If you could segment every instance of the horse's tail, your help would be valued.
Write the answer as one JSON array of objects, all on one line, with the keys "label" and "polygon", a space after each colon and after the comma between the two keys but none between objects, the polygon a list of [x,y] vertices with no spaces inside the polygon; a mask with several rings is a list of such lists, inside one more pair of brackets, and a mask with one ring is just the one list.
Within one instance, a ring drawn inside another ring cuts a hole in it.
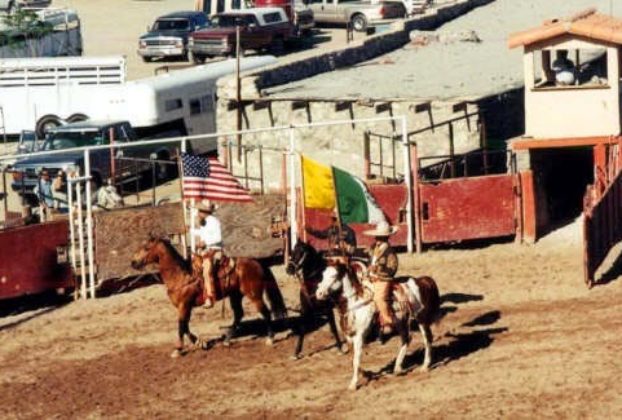
[{"label": "horse's tail", "polygon": [[440,321],[440,303],[441,305],[439,289],[435,281],[430,276],[425,276],[414,279],[419,289],[424,309],[418,314],[417,319],[418,321],[429,325]]},{"label": "horse's tail", "polygon": [[277,319],[284,319],[287,315],[287,311],[284,300],[279,288],[275,277],[270,267],[265,264],[261,264],[264,271],[264,278],[265,288],[273,316]]}]

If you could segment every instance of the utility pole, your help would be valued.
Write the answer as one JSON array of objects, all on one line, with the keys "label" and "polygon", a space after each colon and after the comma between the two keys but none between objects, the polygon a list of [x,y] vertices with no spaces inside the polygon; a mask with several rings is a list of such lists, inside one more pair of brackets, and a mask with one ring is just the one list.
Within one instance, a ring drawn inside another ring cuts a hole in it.
[{"label": "utility pole", "polygon": [[237,126],[237,157],[238,163],[240,163],[242,154],[241,152],[242,142],[241,134],[238,132],[242,130],[242,116],[241,93],[240,66],[240,23],[239,20],[236,24],[236,92]]}]

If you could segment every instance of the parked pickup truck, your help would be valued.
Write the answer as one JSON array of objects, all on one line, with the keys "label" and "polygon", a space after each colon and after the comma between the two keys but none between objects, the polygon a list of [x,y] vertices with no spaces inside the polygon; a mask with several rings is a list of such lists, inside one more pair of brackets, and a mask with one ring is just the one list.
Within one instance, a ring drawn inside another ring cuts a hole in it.
[{"label": "parked pickup truck", "polygon": [[[58,127],[49,131],[45,140],[35,151],[41,152],[100,145],[111,144],[111,139],[116,143],[124,143],[137,140],[137,136],[128,121],[92,121],[88,120]],[[11,186],[14,191],[19,191],[26,195],[30,194],[38,181],[41,170],[45,168],[53,178],[61,170],[67,174],[74,172],[84,174],[84,154],[81,150],[49,155],[34,155],[17,160],[13,165],[13,181]],[[96,188],[112,176],[112,160],[120,155],[117,151],[113,157],[109,149],[99,149],[90,153],[91,172],[93,183]],[[141,146],[124,149],[123,158],[146,158],[155,157],[162,160],[169,160],[173,151],[168,149],[166,145]],[[115,175],[119,177],[134,171],[136,164],[129,159],[115,159]],[[172,176],[176,165],[163,165],[159,170],[163,176]],[[139,168],[143,170],[149,166],[142,163]]]},{"label": "parked pickup truck", "polygon": [[138,54],[142,57],[143,61],[148,62],[155,58],[172,57],[177,57],[187,61],[188,54],[188,50],[187,46],[189,34],[203,27],[209,26],[209,22],[206,15],[202,12],[186,11],[171,13],[157,18],[151,28],[148,28],[148,32],[139,38]]},{"label": "parked pickup truck", "polygon": [[227,56],[235,54],[236,44],[236,26],[240,26],[240,47],[242,51],[251,49],[255,50],[268,49],[273,55],[279,55],[283,51],[285,42],[294,36],[294,27],[287,17],[282,8],[251,8],[217,14],[211,19],[212,27],[200,30],[191,34],[189,40],[189,48],[192,54],[193,62],[202,63],[208,58],[216,56]]},{"label": "parked pickup truck", "polygon": [[368,27],[383,23],[387,23],[394,19],[406,17],[406,8],[401,0],[375,2],[351,0],[309,0],[308,5],[314,13],[315,23],[347,24],[351,24],[353,29],[360,32],[366,31]]}]

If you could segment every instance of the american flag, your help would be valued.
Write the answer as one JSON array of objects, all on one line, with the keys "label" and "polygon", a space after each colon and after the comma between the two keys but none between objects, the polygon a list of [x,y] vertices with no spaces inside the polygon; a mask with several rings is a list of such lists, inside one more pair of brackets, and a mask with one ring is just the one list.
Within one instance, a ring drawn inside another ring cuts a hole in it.
[{"label": "american flag", "polygon": [[186,153],[181,153],[182,165],[183,198],[209,199],[216,201],[245,202],[252,202],[253,200],[249,193],[229,171],[220,163],[216,157],[206,157],[194,155]]}]

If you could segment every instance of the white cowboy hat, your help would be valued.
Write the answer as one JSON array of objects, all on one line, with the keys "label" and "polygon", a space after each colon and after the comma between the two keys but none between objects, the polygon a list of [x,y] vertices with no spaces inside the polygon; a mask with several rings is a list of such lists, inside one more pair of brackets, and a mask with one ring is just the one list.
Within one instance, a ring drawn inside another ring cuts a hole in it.
[{"label": "white cowboy hat", "polygon": [[375,229],[364,231],[363,234],[376,237],[393,235],[399,229],[395,226],[391,226],[385,221],[384,221],[377,224]]},{"label": "white cowboy hat", "polygon": [[208,199],[204,199],[197,203],[195,207],[198,211],[205,212],[213,212],[215,209],[215,205]]}]

